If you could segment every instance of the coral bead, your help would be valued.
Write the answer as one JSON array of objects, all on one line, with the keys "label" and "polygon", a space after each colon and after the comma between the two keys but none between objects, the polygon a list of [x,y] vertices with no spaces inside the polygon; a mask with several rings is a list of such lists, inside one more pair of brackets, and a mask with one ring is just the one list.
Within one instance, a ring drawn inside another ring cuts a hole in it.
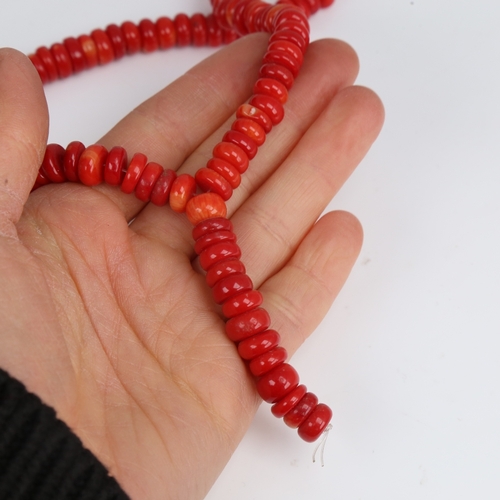
[{"label": "coral bead", "polygon": [[112,62],[115,58],[113,49],[111,41],[105,31],[100,29],[96,29],[91,32],[91,36],[95,43],[97,51],[98,60],[100,65],[104,65]]},{"label": "coral bead", "polygon": [[126,172],[121,185],[121,191],[127,194],[133,193],[143,172],[144,171],[148,161],[147,156],[141,153],[136,153],[132,158]]},{"label": "coral bead", "polygon": [[226,260],[240,259],[241,251],[237,244],[229,242],[223,242],[211,246],[202,252],[199,257],[199,261],[202,268],[207,272],[214,265]]},{"label": "coral bead", "polygon": [[235,189],[240,185],[241,181],[241,176],[238,170],[232,165],[230,163],[218,158],[213,158],[208,161],[207,166],[208,169],[212,170],[220,175],[230,184],[231,188]]},{"label": "coral bead", "polygon": [[312,393],[307,392],[303,397],[297,404],[294,408],[285,415],[284,420],[285,424],[292,428],[296,428],[300,426],[314,409],[318,405],[318,400],[317,396]]},{"label": "coral bead", "polygon": [[43,84],[50,82],[48,74],[40,58],[35,54],[31,54],[27,56],[31,61],[38,73]]},{"label": "coral bead", "polygon": [[249,364],[249,368],[251,372],[255,377],[259,377],[263,375],[275,367],[285,362],[288,356],[287,351],[282,347],[277,347],[251,360]]},{"label": "coral bead", "polygon": [[127,53],[130,55],[134,54],[140,51],[142,44],[141,39],[140,32],[138,28],[135,24],[130,21],[125,21],[121,26],[122,31],[125,39]]},{"label": "coral bead", "polygon": [[171,189],[169,198],[170,206],[175,212],[181,213],[185,211],[188,201],[194,196],[196,189],[196,181],[190,174],[180,174],[174,181]]},{"label": "coral bead", "polygon": [[135,197],[142,201],[146,202],[150,201],[152,192],[155,185],[157,181],[163,172],[163,167],[157,163],[153,162],[149,162],[143,172],[135,189]]},{"label": "coral bead", "polygon": [[174,18],[174,22],[177,34],[177,45],[181,47],[190,45],[192,40],[192,29],[189,17],[185,14],[180,13]]},{"label": "coral bead", "polygon": [[258,308],[246,312],[228,320],[226,324],[226,333],[229,339],[235,342],[238,342],[254,335],[268,329],[270,322],[270,318],[268,312],[262,308]]},{"label": "coral bead", "polygon": [[207,25],[205,15],[197,13],[191,16],[190,21],[192,29],[192,42],[194,46],[199,47],[207,45]]},{"label": "coral bead", "polygon": [[270,329],[242,341],[238,345],[238,352],[241,358],[246,360],[250,360],[272,349],[278,345],[281,339],[279,333],[275,330]]},{"label": "coral bead", "polygon": [[255,95],[250,99],[249,103],[259,109],[266,113],[270,118],[273,124],[273,125],[277,125],[283,120],[284,116],[284,110],[282,105],[280,101],[274,98],[267,95]]},{"label": "coral bead", "polygon": [[52,45],[51,49],[50,49],[56,63],[59,78],[66,78],[73,74],[73,68],[70,56],[65,46],[61,43],[57,43]]},{"label": "coral bead", "polygon": [[294,76],[290,70],[284,66],[274,63],[266,63],[260,68],[259,75],[263,77],[268,78],[274,79],[282,83],[289,91],[293,85],[294,81]]},{"label": "coral bead", "polygon": [[232,195],[233,190],[229,182],[221,175],[215,171],[207,168],[200,168],[195,175],[196,182],[202,191],[215,192],[225,201],[229,200]]},{"label": "coral bead", "polygon": [[309,30],[305,27],[301,23],[293,21],[288,21],[281,24],[279,28],[276,31],[277,33],[283,31],[292,31],[297,33],[300,37],[304,39],[307,45],[309,45],[310,38],[309,37]]},{"label": "coral bead", "polygon": [[212,289],[212,292],[214,300],[217,304],[221,304],[230,298],[240,293],[252,290],[253,284],[250,278],[245,274],[234,274],[218,281]]},{"label": "coral bead", "polygon": [[57,66],[53,56],[51,52],[47,47],[41,47],[36,50],[36,54],[43,64],[46,71],[48,77],[48,81],[53,81],[58,79],[58,75]]},{"label": "coral bead", "polygon": [[223,44],[223,32],[217,23],[213,14],[207,16],[206,20],[207,26],[207,44],[212,47],[217,47]]},{"label": "coral bead", "polygon": [[160,49],[164,50],[172,47],[176,45],[177,39],[176,31],[174,22],[170,18],[166,17],[160,17],[156,22],[156,28],[159,44]]},{"label": "coral bead", "polygon": [[291,409],[293,409],[306,393],[307,389],[305,385],[299,385],[298,387],[289,393],[272,406],[271,411],[276,418],[281,418],[287,414]]},{"label": "coral bead", "polygon": [[209,269],[206,275],[206,282],[209,287],[213,287],[217,282],[226,277],[233,274],[245,274],[246,272],[245,267],[241,261],[236,259],[231,260],[225,260],[214,265]]},{"label": "coral bead", "polygon": [[225,231],[233,232],[233,226],[230,220],[224,217],[218,217],[216,218],[211,218],[200,222],[193,228],[192,235],[194,240],[196,241],[206,235],[214,232]]},{"label": "coral bead", "polygon": [[299,376],[295,369],[290,365],[286,363],[283,363],[265,374],[257,382],[256,387],[259,394],[263,400],[269,403],[274,403],[278,401],[298,386],[299,382]]},{"label": "coral bead", "polygon": [[304,55],[306,51],[309,44],[309,38],[303,38],[297,31],[291,30],[285,30],[281,29],[273,33],[269,40],[269,45],[276,41],[280,41],[280,40],[292,42],[299,47],[303,55]]},{"label": "coral bead", "polygon": [[114,54],[115,59],[118,60],[122,58],[126,54],[127,50],[125,39],[123,32],[117,24],[112,24],[107,27],[105,31],[108,36],[112,46]]},{"label": "coral bead", "polygon": [[80,158],[78,166],[78,176],[81,183],[88,186],[94,186],[103,182],[104,175],[104,167],[108,153],[105,147],[101,145],[91,145],[85,149]]},{"label": "coral bead", "polygon": [[258,146],[260,146],[265,142],[266,136],[264,129],[257,123],[251,119],[245,118],[238,118],[232,123],[231,129],[243,133],[252,139]]},{"label": "coral bead", "polygon": [[250,310],[254,309],[262,305],[263,299],[261,293],[255,290],[251,290],[230,298],[223,303],[222,310],[223,315],[227,318],[231,318]]},{"label": "coral bead", "polygon": [[236,236],[233,231],[224,230],[219,231],[211,232],[201,237],[195,241],[194,250],[198,255],[204,250],[210,246],[217,243],[224,241],[229,241],[236,242]]},{"label": "coral bead", "polygon": [[127,154],[124,148],[118,146],[113,148],[109,151],[104,170],[104,182],[113,186],[117,186],[121,185],[127,170],[127,160],[128,162]]},{"label": "coral bead", "polygon": [[226,142],[232,143],[244,150],[244,151],[250,160],[256,156],[258,148],[257,144],[250,137],[243,133],[235,130],[229,130],[223,137],[223,141]]},{"label": "coral bead", "polygon": [[272,129],[273,124],[271,120],[267,114],[258,108],[247,103],[240,106],[237,110],[236,114],[237,118],[245,118],[250,119],[257,123],[261,126],[265,133],[269,133]]},{"label": "coral bead", "polygon": [[249,165],[249,159],[247,155],[243,149],[236,145],[232,143],[228,142],[220,142],[214,147],[213,151],[213,155],[215,158],[219,158],[226,161],[232,165],[237,169],[240,174],[245,172]]},{"label": "coral bead", "polygon": [[63,42],[70,57],[73,71],[76,74],[86,69],[87,66],[83,50],[79,41],[76,38],[70,37],[64,40]]},{"label": "coral bead", "polygon": [[143,52],[148,53],[158,50],[159,44],[156,32],[155,24],[151,20],[147,19],[144,19],[140,21],[138,26],[141,37],[142,43],[142,48]]},{"label": "coral bead", "polygon": [[65,151],[63,147],[57,144],[49,144],[46,148],[44,158],[42,162],[41,169],[46,177],[53,183],[63,183],[66,179],[64,172],[63,163]]},{"label": "coral bead", "polygon": [[287,102],[288,96],[288,92],[285,86],[281,83],[276,80],[268,78],[259,78],[255,84],[253,90],[255,94],[261,94],[269,96],[274,98],[283,104]]},{"label": "coral bead", "polygon": [[169,169],[165,169],[156,182],[153,188],[151,195],[151,202],[158,206],[164,206],[168,202],[171,189],[174,182],[177,176],[174,170]]},{"label": "coral bead", "polygon": [[78,166],[80,158],[85,149],[85,146],[81,142],[77,141],[72,141],[67,147],[64,155],[63,166],[64,171],[66,179],[71,182],[79,182],[78,170]]},{"label": "coral bead", "polygon": [[32,191],[33,191],[44,185],[50,184],[51,182],[45,174],[43,173],[42,169],[39,169]]},{"label": "coral bead", "polygon": [[320,403],[316,407],[302,424],[298,427],[298,433],[301,438],[307,442],[313,442],[321,435],[330,422],[333,415],[332,411],[327,405]]},{"label": "coral bead", "polygon": [[227,217],[227,208],[223,199],[216,193],[202,193],[189,200],[186,209],[186,214],[189,221],[194,225],[195,225],[204,220],[211,218]]},{"label": "coral bead", "polygon": [[82,48],[87,68],[92,68],[98,65],[98,56],[97,49],[96,45],[94,41],[90,36],[86,35],[82,35],[77,38]]}]

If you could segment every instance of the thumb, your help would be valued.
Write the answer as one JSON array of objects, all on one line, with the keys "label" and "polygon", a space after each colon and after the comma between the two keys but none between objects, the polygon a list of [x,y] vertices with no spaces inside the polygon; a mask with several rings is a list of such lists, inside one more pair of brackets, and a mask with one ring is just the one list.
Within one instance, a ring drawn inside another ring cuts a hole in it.
[{"label": "thumb", "polygon": [[41,81],[29,59],[15,49],[0,49],[0,233],[10,233],[20,217],[24,206],[35,180],[45,151],[48,129],[48,112]]}]

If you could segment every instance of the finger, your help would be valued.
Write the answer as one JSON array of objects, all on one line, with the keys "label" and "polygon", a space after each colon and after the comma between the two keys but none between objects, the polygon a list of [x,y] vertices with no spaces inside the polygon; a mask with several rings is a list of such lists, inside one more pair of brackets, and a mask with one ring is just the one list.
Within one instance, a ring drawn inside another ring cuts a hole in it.
[{"label": "finger", "polygon": [[48,115],[46,103],[40,79],[31,63],[24,55],[13,49],[0,49],[0,210],[0,233],[15,235],[14,225],[19,220],[25,203],[32,188],[45,151],[48,131]]},{"label": "finger", "polygon": [[[296,81],[290,93],[290,97],[285,107],[286,113],[284,121],[269,134],[265,144],[261,147],[257,156],[251,163],[250,167],[243,177],[242,183],[234,193],[227,207],[231,213],[275,171],[304,133],[321,113],[325,106],[340,89],[352,84],[358,72],[358,60],[352,48],[342,42],[335,40],[323,40],[310,45],[300,76]],[[177,227],[171,214],[164,211],[159,211],[153,206],[148,206],[132,226],[134,230],[151,237],[169,241],[183,242],[183,250],[188,253],[192,252],[192,245],[189,237],[183,237],[188,226],[181,226],[175,235],[172,231],[172,227]],[[194,174],[199,167],[204,165],[211,156],[214,145],[220,141],[224,133],[228,130],[234,118],[234,113],[202,143],[187,159],[179,171]],[[235,109],[243,101],[235,102]],[[251,75],[252,83],[255,79],[255,75]]]},{"label": "finger", "polygon": [[233,220],[247,270],[256,286],[279,269],[289,259],[304,236],[364,156],[378,134],[383,120],[383,109],[379,99],[371,90],[359,87],[350,87],[337,94],[327,106],[323,113],[308,130],[280,168],[272,176],[234,215]]},{"label": "finger", "polygon": [[326,214],[317,222],[306,236],[291,259],[280,271],[261,286],[260,290],[264,296],[264,304],[272,319],[272,327],[280,333],[284,346],[291,355],[314,330],[322,320],[347,279],[361,248],[362,240],[362,229],[357,219],[352,215],[346,212],[337,211]]},{"label": "finger", "polygon": [[[145,153],[150,161],[155,161],[168,168],[176,170],[200,143],[216,129],[233,113],[235,108],[250,95],[252,84],[258,70],[258,66],[266,47],[266,35],[258,34],[243,38],[222,49],[193,68],[184,75],[130,113],[105,136],[99,142],[108,148],[119,145],[125,148],[130,156],[137,152]],[[134,198],[108,186],[98,187],[120,206],[130,221],[145,204]]]}]

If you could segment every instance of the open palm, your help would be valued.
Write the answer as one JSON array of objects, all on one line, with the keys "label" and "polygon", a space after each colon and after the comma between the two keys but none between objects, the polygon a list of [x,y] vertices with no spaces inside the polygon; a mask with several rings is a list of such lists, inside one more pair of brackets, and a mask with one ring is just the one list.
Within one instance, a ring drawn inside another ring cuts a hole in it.
[{"label": "open palm", "polygon": [[[48,121],[41,85],[27,59],[12,50],[2,50],[0,60],[0,365],[48,403],[107,467],[132,498],[203,498],[248,428],[259,402],[253,383],[233,344],[225,338],[223,320],[196,265],[189,223],[182,214],[143,203],[108,186],[92,188],[74,184],[45,186],[28,197],[44,152]],[[264,304],[289,353],[293,353],[323,317],[346,278],[361,246],[361,228],[353,216],[340,211],[317,218],[366,152],[381,127],[383,112],[377,97],[367,89],[350,86],[357,75],[357,60],[351,49],[341,42],[326,40],[311,44],[301,75],[290,94],[285,121],[270,134],[228,206],[248,275],[264,296]],[[193,174],[210,156],[238,105],[249,97],[267,41],[264,35],[251,35],[212,56],[131,113],[98,143],[124,146],[130,154],[140,151],[166,167]]]}]

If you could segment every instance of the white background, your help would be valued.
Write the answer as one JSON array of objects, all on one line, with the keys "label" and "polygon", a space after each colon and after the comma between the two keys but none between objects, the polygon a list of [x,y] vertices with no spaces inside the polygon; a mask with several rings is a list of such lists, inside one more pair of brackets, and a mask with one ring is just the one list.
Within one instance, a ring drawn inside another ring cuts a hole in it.
[{"label": "white background", "polygon": [[[378,142],[329,207],[350,210],[360,218],[365,230],[365,244],[351,277],[324,322],[293,360],[304,382],[335,409],[334,426],[325,450],[325,468],[311,463],[311,446],[303,443],[263,406],[247,435],[207,498],[211,500],[324,499],[333,500],[500,499],[500,325],[499,314],[500,292],[500,160],[500,5],[491,0],[336,0],[334,6],[311,19],[312,38],[339,37],[350,43],[359,54],[362,67],[358,83],[371,87],[381,96],[386,108],[386,123]],[[211,53],[212,49],[186,49],[127,59],[46,88],[51,115],[50,140],[64,144],[76,139],[90,144],[136,105]],[[150,0],[132,3],[115,0],[0,0],[0,43],[26,51],[115,22],[210,10],[208,0]]]}]

